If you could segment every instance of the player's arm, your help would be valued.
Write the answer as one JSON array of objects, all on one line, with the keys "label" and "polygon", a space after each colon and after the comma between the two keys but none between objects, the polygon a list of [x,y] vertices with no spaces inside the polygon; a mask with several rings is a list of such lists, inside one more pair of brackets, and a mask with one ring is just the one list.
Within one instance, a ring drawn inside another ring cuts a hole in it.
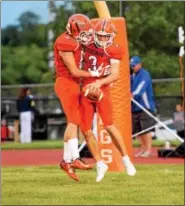
[{"label": "player's arm", "polygon": [[119,78],[119,74],[120,60],[116,59],[110,59],[111,70],[111,74],[107,76],[106,77],[99,80],[96,80],[99,82],[100,86],[100,87],[104,85],[112,83],[118,79]]},{"label": "player's arm", "polygon": [[88,87],[90,86],[91,91],[95,91],[102,87],[104,85],[112,83],[117,80],[119,76],[119,72],[120,60],[115,59],[111,59],[110,61],[111,67],[111,74],[107,76],[104,78],[97,80],[95,80],[97,81],[87,85]]},{"label": "player's arm", "polygon": [[99,76],[98,72],[93,72],[95,71],[89,72],[81,70],[78,67],[77,69],[76,63],[75,61],[73,52],[67,52],[59,51],[59,55],[60,55],[69,71],[72,75],[72,76],[80,78],[78,77],[95,77]]}]

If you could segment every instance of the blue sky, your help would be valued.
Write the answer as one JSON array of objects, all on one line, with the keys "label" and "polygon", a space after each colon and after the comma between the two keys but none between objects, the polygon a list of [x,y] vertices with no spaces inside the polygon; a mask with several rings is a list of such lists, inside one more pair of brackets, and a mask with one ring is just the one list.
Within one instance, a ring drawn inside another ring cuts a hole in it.
[{"label": "blue sky", "polygon": [[[24,12],[27,11],[31,11],[39,15],[40,17],[40,21],[44,23],[47,23],[48,21],[48,1],[1,1],[1,27],[3,28],[10,24],[16,24],[18,23],[17,20],[20,15]],[[58,5],[59,5],[63,2],[62,1],[58,2],[55,3]]]}]

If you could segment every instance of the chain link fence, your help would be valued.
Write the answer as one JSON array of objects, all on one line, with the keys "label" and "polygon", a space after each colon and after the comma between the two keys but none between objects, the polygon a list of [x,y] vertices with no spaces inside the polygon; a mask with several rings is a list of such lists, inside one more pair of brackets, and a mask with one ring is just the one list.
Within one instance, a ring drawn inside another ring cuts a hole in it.
[{"label": "chain link fence", "polygon": [[[5,117],[9,119],[9,123],[13,125],[13,120],[19,117],[16,107],[16,100],[22,87],[26,87],[30,88],[36,104],[35,108],[36,108],[40,116],[46,115],[48,128],[47,128],[48,138],[53,139],[60,138],[63,134],[66,124],[64,113],[59,101],[54,92],[53,83],[49,84],[40,84],[18,85],[1,85],[1,117]],[[173,113],[175,109],[176,104],[181,104],[182,102],[181,85],[184,80],[178,78],[178,79],[158,79],[153,80],[153,85],[154,91],[157,110],[157,113],[161,120],[171,119]]]}]

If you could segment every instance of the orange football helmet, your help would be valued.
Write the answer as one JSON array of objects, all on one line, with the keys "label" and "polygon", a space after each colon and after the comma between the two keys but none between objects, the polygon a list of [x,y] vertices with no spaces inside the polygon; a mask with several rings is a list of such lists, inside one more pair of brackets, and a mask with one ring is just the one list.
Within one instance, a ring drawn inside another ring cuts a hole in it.
[{"label": "orange football helmet", "polygon": [[114,25],[111,21],[112,20],[105,19],[101,19],[95,24],[94,31],[94,41],[96,45],[96,46],[101,47],[106,47],[110,46],[113,42],[115,36],[117,32],[116,33],[116,29]]},{"label": "orange football helmet", "polygon": [[89,43],[92,39],[93,31],[90,19],[86,16],[82,14],[73,14],[69,19],[66,28],[67,32],[72,36],[79,42],[85,45]]}]

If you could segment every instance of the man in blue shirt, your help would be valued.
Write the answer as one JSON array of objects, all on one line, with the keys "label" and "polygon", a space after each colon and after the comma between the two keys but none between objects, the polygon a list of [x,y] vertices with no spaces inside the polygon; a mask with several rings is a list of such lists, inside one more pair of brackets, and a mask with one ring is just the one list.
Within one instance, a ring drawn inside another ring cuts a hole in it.
[{"label": "man in blue shirt", "polygon": [[[155,105],[153,91],[152,84],[152,80],[150,75],[148,71],[147,71],[142,67],[142,63],[140,57],[136,56],[133,56],[130,60],[130,66],[132,71],[131,80],[131,88],[132,98],[135,100],[142,106],[150,112],[153,113],[155,112]],[[148,128],[152,127],[155,123],[155,121],[145,112],[142,109],[132,102],[132,120],[133,134],[135,134],[147,129]],[[149,157],[151,152],[152,140],[151,130],[144,132],[138,136],[141,143],[142,150],[135,156],[148,157]]]}]

